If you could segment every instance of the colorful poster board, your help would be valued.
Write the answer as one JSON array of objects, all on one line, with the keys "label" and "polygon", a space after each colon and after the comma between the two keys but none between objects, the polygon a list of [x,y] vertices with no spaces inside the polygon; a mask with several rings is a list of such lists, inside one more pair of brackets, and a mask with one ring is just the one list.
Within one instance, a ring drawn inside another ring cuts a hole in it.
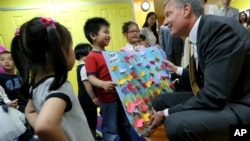
[{"label": "colorful poster board", "polygon": [[114,52],[104,51],[102,52],[110,72],[111,76],[113,82],[117,83],[116,89],[122,102],[124,108],[126,112],[128,118],[130,122],[138,133],[143,134],[147,132],[149,117],[153,110],[152,108],[151,101],[154,96],[161,94],[166,94],[172,91],[172,85],[170,79],[170,73],[167,71],[166,66],[162,61],[160,50],[156,47],[150,47],[138,51],[122,52]]}]

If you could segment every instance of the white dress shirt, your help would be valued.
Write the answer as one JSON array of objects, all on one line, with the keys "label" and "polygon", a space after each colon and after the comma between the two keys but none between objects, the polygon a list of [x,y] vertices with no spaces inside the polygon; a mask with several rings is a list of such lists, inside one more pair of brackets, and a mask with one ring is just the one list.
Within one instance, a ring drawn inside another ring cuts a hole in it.
[{"label": "white dress shirt", "polygon": [[[195,60],[196,66],[197,71],[198,69],[198,60],[197,47],[196,43],[197,45],[197,39],[198,27],[200,22],[201,16],[196,20],[196,21],[190,32],[188,37],[190,42],[191,42],[191,56],[192,54]],[[176,74],[181,76],[183,72],[183,68],[182,67],[178,67],[176,73]],[[169,116],[168,108],[167,107],[164,111],[164,115],[165,117]]]}]

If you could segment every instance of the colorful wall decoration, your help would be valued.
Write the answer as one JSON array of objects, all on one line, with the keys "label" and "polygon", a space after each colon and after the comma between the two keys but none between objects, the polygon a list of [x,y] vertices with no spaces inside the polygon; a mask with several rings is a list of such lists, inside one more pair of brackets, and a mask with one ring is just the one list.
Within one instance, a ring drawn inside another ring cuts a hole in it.
[{"label": "colorful wall decoration", "polygon": [[126,112],[128,118],[130,122],[138,133],[143,134],[147,133],[147,128],[149,117],[153,110],[152,108],[151,101],[154,96],[161,94],[166,94],[172,91],[172,85],[170,79],[170,73],[166,69],[166,65],[161,61],[162,59],[160,51],[157,47],[150,47],[138,51],[122,52],[118,52],[102,51],[107,64],[109,67],[109,71],[111,75],[113,82],[117,83],[116,89],[122,102],[124,108]]}]

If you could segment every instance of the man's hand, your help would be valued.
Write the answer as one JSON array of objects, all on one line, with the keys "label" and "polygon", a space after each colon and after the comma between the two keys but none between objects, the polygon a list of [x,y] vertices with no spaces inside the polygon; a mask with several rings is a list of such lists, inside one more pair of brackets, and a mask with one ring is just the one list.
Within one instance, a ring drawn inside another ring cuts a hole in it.
[{"label": "man's hand", "polygon": [[178,67],[176,66],[171,62],[167,60],[163,60],[162,62],[166,64],[167,68],[167,70],[169,70],[171,72],[176,73]]},{"label": "man's hand", "polygon": [[163,111],[157,111],[157,112],[153,114],[150,118],[149,125],[150,129],[152,130],[158,127],[163,123],[165,118],[164,113]]}]

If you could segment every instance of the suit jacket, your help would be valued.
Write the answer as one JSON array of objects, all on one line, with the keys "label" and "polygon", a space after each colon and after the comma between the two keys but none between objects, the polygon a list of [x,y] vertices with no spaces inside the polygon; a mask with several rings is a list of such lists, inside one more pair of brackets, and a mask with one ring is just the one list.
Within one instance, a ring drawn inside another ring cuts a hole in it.
[{"label": "suit jacket", "polygon": [[166,52],[167,56],[170,55],[172,55],[174,53],[179,54],[183,52],[184,43],[182,39],[179,37],[173,37],[170,32],[167,26],[162,25],[160,26],[159,43],[162,49]]},{"label": "suit jacket", "polygon": [[[220,110],[227,106],[231,108],[241,120],[242,124],[250,124],[250,74],[249,76],[250,68],[250,33],[237,21],[231,18],[211,15],[203,16],[201,17],[198,29],[197,38],[197,55],[198,53],[200,71],[198,72],[201,77],[197,77],[203,85],[201,85],[198,95],[193,97],[186,102],[169,108],[169,113],[179,112],[179,111],[196,109],[194,110],[203,109]],[[188,79],[188,70],[184,70],[183,75]]]}]

